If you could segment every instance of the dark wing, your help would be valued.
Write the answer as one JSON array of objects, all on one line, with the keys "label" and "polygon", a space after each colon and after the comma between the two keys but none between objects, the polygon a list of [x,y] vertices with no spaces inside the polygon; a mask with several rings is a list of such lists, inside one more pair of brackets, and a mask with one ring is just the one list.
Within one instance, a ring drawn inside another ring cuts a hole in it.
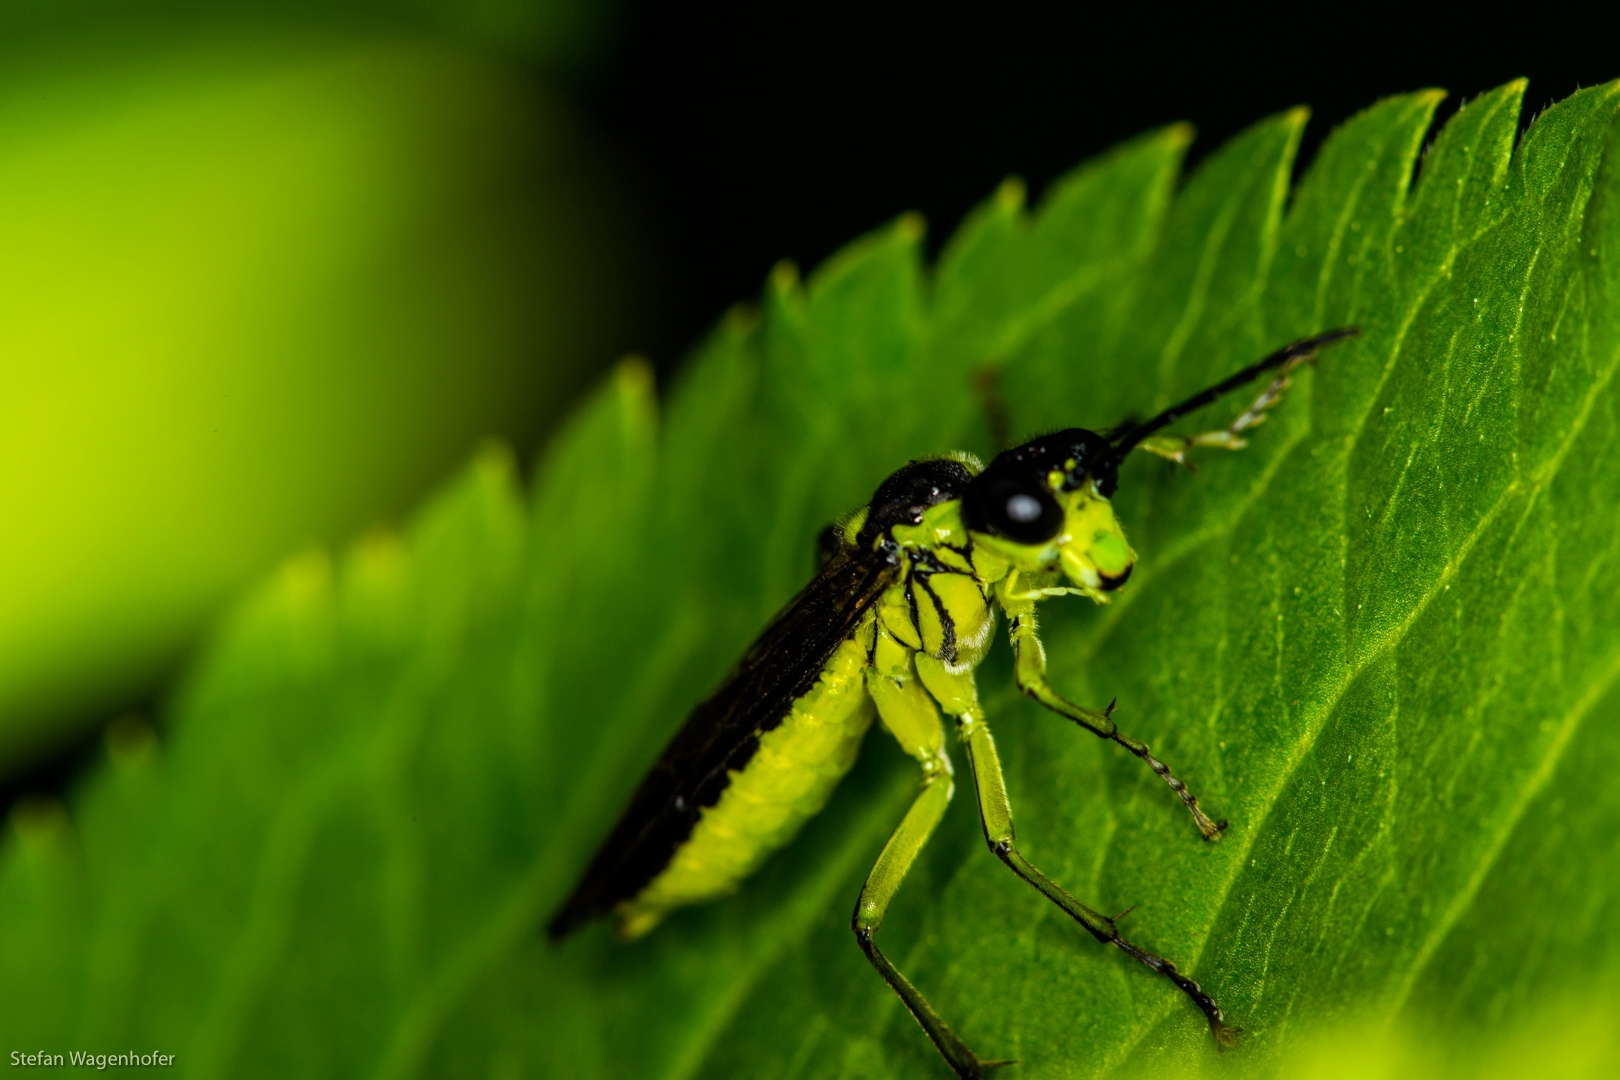
[{"label": "dark wing", "polygon": [[810,690],[835,649],[852,635],[861,619],[899,572],[881,552],[844,546],[827,562],[809,585],[772,620],[722,685],[709,698],[697,706],[636,791],[616,826],[597,852],[579,885],[547,926],[551,938],[561,938],[585,922],[608,913],[617,904],[636,895],[662,871],[696,825],[702,808],[716,804],[729,783],[731,771],[743,768],[758,748],[760,735],[778,726],[789,714],[795,701]]}]

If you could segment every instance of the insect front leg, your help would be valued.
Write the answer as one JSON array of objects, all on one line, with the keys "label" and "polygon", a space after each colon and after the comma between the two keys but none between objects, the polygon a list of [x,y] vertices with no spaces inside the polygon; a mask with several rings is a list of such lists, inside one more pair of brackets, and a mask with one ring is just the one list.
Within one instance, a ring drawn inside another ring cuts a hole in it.
[{"label": "insect front leg", "polygon": [[1237,450],[1248,446],[1242,433],[1262,423],[1270,409],[1276,406],[1291,383],[1292,372],[1299,366],[1312,360],[1320,349],[1356,332],[1352,330],[1336,331],[1295,342],[1274,356],[1282,361],[1276,369],[1276,373],[1244,411],[1227,427],[1190,436],[1152,435],[1137,444],[1140,448],[1180,464],[1192,467],[1185,457],[1187,451],[1204,447]]},{"label": "insect front leg", "polygon": [[869,961],[901,999],[959,1078],[978,1080],[986,1069],[1012,1062],[980,1060],[950,1028],[915,987],[878,948],[874,938],[903,879],[939,821],[953,793],[954,784],[941,721],[932,699],[917,681],[910,651],[879,626],[873,650],[873,666],[867,671],[867,685],[884,726],[922,766],[922,790],[884,848],[861,890],[850,927]]},{"label": "insect front leg", "polygon": [[1147,745],[1120,732],[1111,718],[1113,704],[1101,712],[1071,702],[1052,689],[1046,680],[1044,648],[1037,634],[1034,597],[1016,595],[1005,583],[998,590],[998,601],[1009,619],[1009,632],[1015,655],[1015,681],[1020,691],[1049,709],[1073,721],[1099,737],[1116,742],[1146,763],[1181,799],[1191,813],[1205,840],[1218,840],[1228,822],[1213,822],[1201,809],[1197,799],[1166,765],[1151,754]]},{"label": "insect front leg", "polygon": [[1226,1024],[1221,1008],[1196,982],[1181,973],[1173,962],[1135,945],[1120,935],[1115,921],[1083,903],[1029,862],[1018,850],[1006,786],[994,741],[978,703],[970,671],[952,675],[938,662],[921,655],[917,657],[917,669],[925,685],[946,708],[957,715],[959,733],[965,745],[975,785],[985,838],[991,849],[1012,871],[1065,911],[1100,942],[1113,945],[1165,977],[1185,993],[1203,1013],[1220,1048],[1232,1046],[1238,1030]]}]

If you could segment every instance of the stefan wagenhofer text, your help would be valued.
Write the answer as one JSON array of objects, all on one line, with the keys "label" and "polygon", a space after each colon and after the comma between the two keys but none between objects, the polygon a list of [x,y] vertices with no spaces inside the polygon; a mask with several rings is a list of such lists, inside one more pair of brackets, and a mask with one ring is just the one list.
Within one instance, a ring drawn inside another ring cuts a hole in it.
[{"label": "stefan wagenhofer text", "polygon": [[97,1069],[143,1067],[173,1067],[176,1055],[153,1051],[149,1052],[131,1051],[120,1053],[102,1054],[79,1051],[60,1053],[41,1051],[31,1052],[11,1051],[9,1057],[9,1064],[13,1067],[77,1067]]}]

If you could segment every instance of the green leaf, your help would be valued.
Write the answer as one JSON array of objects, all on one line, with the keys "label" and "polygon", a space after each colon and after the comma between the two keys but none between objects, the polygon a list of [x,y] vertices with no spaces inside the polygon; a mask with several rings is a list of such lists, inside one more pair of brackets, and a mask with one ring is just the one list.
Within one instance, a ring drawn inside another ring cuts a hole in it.
[{"label": "green leaf", "polygon": [[913,794],[914,766],[878,733],[825,813],[730,901],[681,912],[631,946],[598,929],[553,948],[538,933],[665,738],[811,568],[814,533],[911,455],[992,448],[983,388],[994,384],[1017,432],[1141,416],[1300,335],[1355,323],[1365,334],[1324,354],[1240,455],[1205,456],[1196,475],[1133,459],[1116,502],[1142,560],[1111,608],[1052,600],[1044,624],[1054,682],[1081,701],[1107,702],[1232,826],[1221,844],[1202,844],[1169,793],[1135,761],[1018,698],[1002,648],[980,669],[1027,855],[1081,897],[1108,911],[1136,905],[1127,930],[1198,977],[1248,1035],[1219,1058],[1197,1013],[1166,983],[1100,947],[983,850],[971,797],[959,797],[899,896],[882,933],[889,953],[981,1055],[1020,1059],[1018,1075],[1410,1075],[1454,1069],[1594,1072],[1615,1045],[1599,1003],[1620,999],[1620,749],[1619,403],[1612,380],[1620,354],[1620,85],[1585,90],[1541,115],[1514,148],[1522,83],[1467,103],[1420,157],[1438,93],[1382,101],[1337,130],[1290,192],[1303,112],[1265,120],[1205,160],[1178,189],[1186,129],[1157,131],[1078,169],[1031,212],[1008,183],[924,267],[914,218],[857,241],[801,285],[790,267],[774,273],[758,310],[733,310],[698,351],[661,410],[642,367],[626,365],[555,441],[526,500],[501,454],[487,453],[402,536],[364,542],[334,567],[316,556],[294,563],[243,606],[198,665],[155,742],[138,724],[114,726],[106,763],[68,802],[19,810],[0,858],[0,1024],[10,1046],[174,1052],[189,1076],[943,1077],[934,1051],[848,939],[847,918],[862,876]]}]

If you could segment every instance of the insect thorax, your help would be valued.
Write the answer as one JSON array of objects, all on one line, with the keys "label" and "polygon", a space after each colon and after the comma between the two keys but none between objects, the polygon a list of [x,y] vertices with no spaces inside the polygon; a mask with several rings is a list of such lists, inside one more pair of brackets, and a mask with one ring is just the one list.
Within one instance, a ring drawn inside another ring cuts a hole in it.
[{"label": "insect thorax", "polygon": [[884,593],[876,606],[876,618],[884,629],[901,644],[940,659],[953,671],[975,667],[989,649],[994,627],[993,586],[1011,571],[1008,560],[974,541],[962,524],[959,500],[952,499],[927,508],[916,525],[891,525],[881,543],[899,564],[900,576]]}]

